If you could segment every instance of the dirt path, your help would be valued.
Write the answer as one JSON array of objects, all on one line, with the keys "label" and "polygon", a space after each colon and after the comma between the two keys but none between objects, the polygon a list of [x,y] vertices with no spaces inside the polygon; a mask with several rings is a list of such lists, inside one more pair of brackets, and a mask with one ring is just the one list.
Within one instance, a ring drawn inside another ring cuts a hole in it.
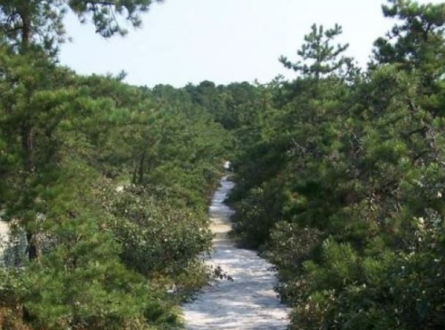
[{"label": "dirt path", "polygon": [[229,218],[233,211],[223,203],[234,184],[226,177],[221,180],[221,185],[215,194],[210,209],[210,215],[212,223],[211,228],[216,235],[214,242],[214,252],[211,258],[207,263],[214,266],[220,266],[225,273],[233,278],[234,281],[222,280],[205,289],[194,302],[184,305],[184,318],[187,330],[284,330],[288,323],[288,309],[280,303],[273,289],[276,282],[275,274],[269,270],[271,265],[264,260],[257,256],[256,252],[237,248],[226,236],[231,227]]}]

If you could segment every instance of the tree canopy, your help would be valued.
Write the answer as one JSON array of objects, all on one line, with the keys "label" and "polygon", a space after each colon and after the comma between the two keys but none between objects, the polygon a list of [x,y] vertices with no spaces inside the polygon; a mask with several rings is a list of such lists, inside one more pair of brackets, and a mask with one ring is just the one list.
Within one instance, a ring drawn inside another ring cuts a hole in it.
[{"label": "tree canopy", "polygon": [[390,0],[382,7],[384,16],[397,20],[393,29],[376,41],[368,68],[359,68],[348,54],[348,45],[337,42],[342,26],[313,25],[304,39],[295,61],[282,56],[280,62],[295,73],[295,79],[278,78],[266,84],[239,82],[224,86],[207,81],[178,88],[163,84],[152,88],[127,85],[123,76],[81,76],[57,63],[57,49],[67,38],[62,18],[70,10],[104,37],[126,34],[126,26],[140,26],[141,16],[154,1],[44,1],[0,1],[0,217],[11,226],[11,237],[0,266],[0,329],[150,329],[169,330],[181,328],[179,305],[216,275],[202,264],[202,256],[211,251],[212,236],[208,227],[207,210],[210,196],[223,172],[223,161],[232,160],[236,185],[229,201],[235,210],[232,237],[243,247],[258,249],[279,270],[278,294],[292,309],[290,329],[436,330],[444,328],[445,147],[444,4],[421,4],[408,0]]},{"label": "tree canopy", "polygon": [[[257,138],[239,147],[234,165],[238,180],[231,202],[236,210],[234,236],[241,244],[251,248],[257,248],[278,267],[281,282],[278,291],[283,299],[293,307],[291,329],[441,329],[444,325],[443,244],[445,208],[444,191],[445,158],[443,103],[444,4],[419,4],[413,1],[390,0],[383,7],[383,14],[398,21],[388,35],[376,41],[371,63],[366,71],[359,72],[346,54],[347,45],[336,45],[335,39],[341,32],[339,25],[327,30],[314,24],[298,54],[301,60],[294,63],[283,57],[280,61],[298,74],[294,81],[279,81],[266,86],[270,96],[265,107],[256,107],[256,113],[262,120],[247,124],[249,133]],[[247,129],[236,129],[234,134],[245,141]]]}]

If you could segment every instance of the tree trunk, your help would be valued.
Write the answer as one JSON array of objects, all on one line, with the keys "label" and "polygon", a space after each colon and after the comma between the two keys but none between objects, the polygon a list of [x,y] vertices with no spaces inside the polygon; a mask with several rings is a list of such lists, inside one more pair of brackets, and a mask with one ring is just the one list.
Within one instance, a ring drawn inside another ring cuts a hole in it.
[{"label": "tree trunk", "polygon": [[139,168],[139,173],[138,178],[139,184],[142,184],[144,179],[145,165],[145,152],[143,152],[140,159]]},{"label": "tree trunk", "polygon": [[31,232],[28,229],[26,232],[26,236],[28,244],[28,251],[27,249],[28,254],[28,258],[30,261],[35,260],[39,260],[41,255],[41,252],[38,244],[36,235]]},{"label": "tree trunk", "polygon": [[[24,125],[22,129],[22,145],[24,157],[24,169],[25,175],[24,177],[26,186],[26,180],[34,173],[35,169],[35,153],[34,128]],[[39,260],[41,253],[36,235],[25,226],[26,235],[28,247],[28,256],[29,260]],[[33,203],[30,200],[29,203]],[[34,221],[38,221],[35,218]]]},{"label": "tree trunk", "polygon": [[134,168],[132,181],[134,185],[142,184],[144,179],[145,165],[145,161],[146,155],[145,151],[143,152],[142,152],[140,156],[135,159],[135,164]]},{"label": "tree trunk", "polygon": [[22,127],[22,145],[24,157],[24,169],[27,177],[33,173],[35,169],[34,139],[34,129],[25,124]]},{"label": "tree trunk", "polygon": [[[26,114],[22,126],[22,147],[24,158],[24,163],[25,181],[34,173],[35,169],[35,132],[30,118]],[[29,49],[31,42],[32,33],[31,20],[29,9],[25,4],[20,13],[20,15],[22,22],[21,47],[20,51],[24,55]],[[36,234],[30,230],[25,226],[26,235],[28,247],[28,256],[29,260],[39,260],[41,253]],[[34,219],[30,221],[38,221]]]},{"label": "tree trunk", "polygon": [[26,52],[29,47],[31,40],[31,20],[29,10],[26,5],[25,5],[19,14],[22,21],[22,28],[21,41],[22,45],[21,51],[22,53]]}]

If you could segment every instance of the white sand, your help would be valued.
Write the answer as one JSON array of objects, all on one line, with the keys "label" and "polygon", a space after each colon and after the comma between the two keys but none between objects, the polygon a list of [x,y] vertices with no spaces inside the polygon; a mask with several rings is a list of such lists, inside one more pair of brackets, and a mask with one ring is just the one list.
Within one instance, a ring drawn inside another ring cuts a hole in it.
[{"label": "white sand", "polygon": [[0,257],[4,249],[4,245],[6,244],[8,236],[9,231],[9,227],[7,223],[1,220],[0,221]]},{"label": "white sand", "polygon": [[273,266],[257,256],[256,252],[237,248],[226,236],[231,227],[229,218],[233,211],[223,203],[231,189],[235,186],[226,177],[221,180],[221,185],[215,194],[210,209],[210,215],[212,223],[211,228],[216,235],[214,243],[214,252],[210,260],[206,261],[209,265],[221,267],[224,273],[232,277],[234,281],[220,280],[206,289],[191,303],[184,305],[184,318],[186,329],[191,330],[284,330],[289,323],[288,318],[289,309],[282,305],[274,292],[273,288],[277,282],[276,274],[269,269]]}]

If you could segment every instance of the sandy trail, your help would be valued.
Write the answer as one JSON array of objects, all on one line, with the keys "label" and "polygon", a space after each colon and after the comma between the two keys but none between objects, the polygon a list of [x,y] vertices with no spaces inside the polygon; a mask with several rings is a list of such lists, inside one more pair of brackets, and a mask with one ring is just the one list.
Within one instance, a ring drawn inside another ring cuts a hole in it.
[{"label": "sandy trail", "polygon": [[0,221],[0,256],[1,258],[4,249],[7,242],[9,230],[9,227],[7,223],[1,220]]},{"label": "sandy trail", "polygon": [[211,259],[206,261],[209,265],[220,266],[225,273],[233,278],[233,281],[223,280],[216,282],[198,295],[196,300],[184,306],[184,318],[186,329],[192,330],[284,330],[289,322],[288,317],[289,310],[281,304],[273,290],[277,280],[274,272],[270,271],[271,264],[257,256],[256,252],[237,248],[226,236],[231,228],[229,218],[233,211],[223,203],[234,184],[225,177],[221,180],[221,185],[215,194],[210,208],[211,228],[215,234],[214,249]]}]

